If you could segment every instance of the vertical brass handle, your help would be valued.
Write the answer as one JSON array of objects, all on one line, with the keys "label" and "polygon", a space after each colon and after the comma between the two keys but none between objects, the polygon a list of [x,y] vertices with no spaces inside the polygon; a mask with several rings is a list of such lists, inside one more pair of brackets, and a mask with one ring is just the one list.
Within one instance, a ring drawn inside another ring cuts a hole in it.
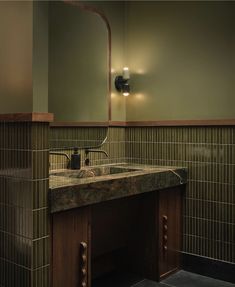
[{"label": "vertical brass handle", "polygon": [[87,248],[87,243],[85,242],[81,242],[80,245],[83,250],[86,250]]},{"label": "vertical brass handle", "polygon": [[168,219],[167,215],[163,215],[162,218],[162,244],[163,252],[165,255],[168,249],[167,242],[168,244]]},{"label": "vertical brass handle", "polygon": [[80,261],[79,270],[80,278],[79,287],[87,287],[87,251],[88,247],[86,242],[80,242]]},{"label": "vertical brass handle", "polygon": [[163,215],[163,220],[167,221],[168,219],[169,218],[165,215]]}]

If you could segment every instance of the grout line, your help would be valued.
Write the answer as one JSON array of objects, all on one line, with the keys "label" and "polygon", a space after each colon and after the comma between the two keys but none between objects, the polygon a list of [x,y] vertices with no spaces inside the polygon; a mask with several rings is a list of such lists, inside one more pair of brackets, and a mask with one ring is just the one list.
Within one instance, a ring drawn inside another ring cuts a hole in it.
[{"label": "grout line", "polygon": [[49,206],[45,206],[37,208],[29,207],[30,206],[25,206],[15,205],[3,202],[0,202],[0,207],[5,207],[13,209],[17,209],[22,210],[22,209],[27,212],[33,212],[31,213],[35,212],[49,209]]},{"label": "grout line", "polygon": [[33,236],[29,237],[25,235],[23,235],[16,233],[12,233],[8,231],[0,230],[0,234],[1,233],[10,237],[15,237],[28,240],[28,241],[32,241],[33,242],[38,241],[42,239],[50,238],[50,234],[39,237],[33,238]]},{"label": "grout line", "polygon": [[193,219],[205,221],[207,222],[210,221],[210,223],[219,223],[231,225],[233,226],[235,223],[230,222],[226,221],[222,221],[216,220],[209,218],[203,217],[205,218],[201,217],[191,216],[184,214],[183,215],[184,218]]},{"label": "grout line", "polygon": [[140,283],[145,281],[147,279],[144,279],[138,282],[133,285],[129,286],[132,287],[137,286],[138,287],[138,283],[139,285]]},{"label": "grout line", "polygon": [[0,257],[0,260],[7,262],[9,264],[11,264],[15,266],[21,267],[21,268],[26,270],[29,271],[36,271],[42,269],[43,269],[50,266],[50,264],[46,264],[42,266],[38,267],[34,269],[30,267],[25,266],[21,264],[16,263],[12,261],[2,257]]},{"label": "grout line", "polygon": [[162,282],[159,283],[162,285],[163,285],[171,287],[177,287],[174,285],[170,285],[166,283]]},{"label": "grout line", "polygon": [[185,199],[189,201],[189,200],[191,201],[202,202],[209,203],[213,203],[225,205],[231,206],[229,205],[235,206],[235,203],[223,201],[217,200],[218,201],[214,200],[210,200],[201,198],[189,197],[185,197]]},{"label": "grout line", "polygon": [[205,236],[201,236],[193,234],[189,234],[185,233],[182,235],[189,238],[199,239],[210,240],[211,242],[222,243],[228,245],[235,246],[235,244],[232,242],[234,242],[231,238],[231,241],[221,240],[210,238]]},{"label": "grout line", "polygon": [[18,149],[14,148],[16,149],[12,148],[0,148],[0,151],[8,151],[23,152],[49,152],[50,150],[49,148],[41,149]]}]

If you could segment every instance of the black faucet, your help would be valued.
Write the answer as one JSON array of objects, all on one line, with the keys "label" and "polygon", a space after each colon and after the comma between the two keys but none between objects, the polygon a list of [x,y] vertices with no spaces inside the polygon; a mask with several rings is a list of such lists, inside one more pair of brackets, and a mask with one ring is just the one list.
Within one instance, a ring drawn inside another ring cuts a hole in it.
[{"label": "black faucet", "polygon": [[85,166],[89,166],[90,161],[88,157],[89,152],[93,152],[102,153],[106,155],[107,158],[108,156],[107,152],[103,150],[91,149],[85,149],[85,157],[86,155],[85,162]]},{"label": "black faucet", "polygon": [[64,152],[56,152],[50,151],[50,154],[55,155],[59,155],[64,156],[68,159],[67,168],[70,169],[80,169],[81,165],[81,158],[79,153],[78,155],[78,148],[76,147],[73,148],[74,152],[71,156],[71,159],[68,154]]},{"label": "black faucet", "polygon": [[70,168],[70,162],[71,162],[70,158],[67,153],[63,152],[56,152],[50,151],[50,153],[49,151],[50,155],[59,155],[64,156],[68,159],[67,168]]}]

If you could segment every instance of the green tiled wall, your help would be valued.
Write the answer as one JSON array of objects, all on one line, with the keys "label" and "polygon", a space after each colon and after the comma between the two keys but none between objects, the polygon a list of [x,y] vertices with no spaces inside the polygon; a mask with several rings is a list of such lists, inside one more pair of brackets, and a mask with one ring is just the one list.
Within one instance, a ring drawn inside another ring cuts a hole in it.
[{"label": "green tiled wall", "polygon": [[[83,167],[85,159],[84,147],[94,147],[100,144],[105,138],[107,135],[107,140],[101,148],[107,152],[109,156],[108,159],[103,153],[89,153],[90,165],[105,164],[110,163],[121,162],[125,161],[125,129],[121,128],[110,128],[96,127],[88,128],[90,127],[83,128],[79,127],[67,128],[56,128],[54,127],[50,129],[50,144],[51,150],[56,151],[61,151],[67,153],[70,157],[73,152],[73,147],[77,146],[81,147],[80,154],[81,152],[81,163]],[[50,155],[50,168],[51,170],[55,169],[66,168],[68,161],[64,156]]]},{"label": "green tiled wall", "polygon": [[32,123],[0,122],[0,287],[49,287],[49,246],[50,240],[49,235],[48,204],[47,200],[48,186],[48,156],[49,152],[48,143],[48,135],[49,127],[48,123]]},{"label": "green tiled wall", "polygon": [[143,127],[141,128],[126,128],[126,160],[130,162],[151,164],[173,166],[181,166],[188,167],[189,173],[189,179],[187,191],[185,197],[183,244],[183,251],[187,253],[235,263],[235,127]]},{"label": "green tiled wall", "polygon": [[[108,129],[108,137],[107,141],[102,148],[108,152],[110,157],[107,159],[101,154],[91,154],[91,164],[97,164],[117,162],[129,162],[160,165],[163,166],[179,166],[188,167],[189,173],[189,179],[187,191],[184,199],[185,205],[183,219],[184,223],[183,238],[183,251],[192,254],[233,263],[235,263],[235,127],[136,127],[122,128],[112,127]],[[62,164],[55,163],[55,160],[51,159],[54,168],[60,168],[67,163],[64,159],[60,159]],[[100,135],[99,128],[95,128],[97,131],[96,135]],[[53,134],[51,133],[50,138],[53,143]],[[56,128],[58,133],[62,132]]]}]

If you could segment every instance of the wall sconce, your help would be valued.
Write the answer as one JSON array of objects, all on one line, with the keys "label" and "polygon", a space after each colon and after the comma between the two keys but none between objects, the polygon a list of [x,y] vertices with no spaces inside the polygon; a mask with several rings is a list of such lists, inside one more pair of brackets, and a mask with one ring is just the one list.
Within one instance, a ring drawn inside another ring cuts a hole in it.
[{"label": "wall sconce", "polygon": [[130,92],[130,86],[128,82],[128,81],[130,78],[129,68],[128,67],[124,67],[123,70],[123,75],[121,76],[117,76],[115,79],[115,86],[117,90],[117,91],[122,92],[123,96],[128,96]]}]

